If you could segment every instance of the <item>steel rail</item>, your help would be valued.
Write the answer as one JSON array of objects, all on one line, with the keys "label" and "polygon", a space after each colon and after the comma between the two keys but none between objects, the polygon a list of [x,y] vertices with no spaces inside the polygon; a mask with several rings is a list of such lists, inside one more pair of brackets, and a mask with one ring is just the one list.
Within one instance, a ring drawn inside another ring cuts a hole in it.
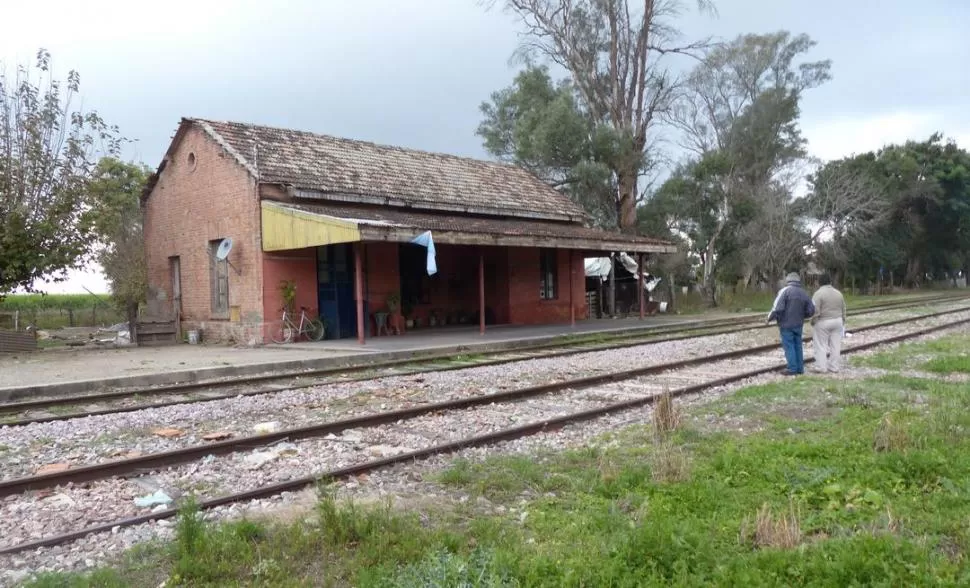
[{"label": "steel rail", "polygon": [[[428,404],[283,430],[275,432],[203,444],[130,458],[89,465],[63,471],[0,481],[0,498],[69,483],[82,483],[188,463],[210,455],[223,455],[288,440],[314,438],[362,427],[370,427],[418,417],[445,410],[459,410],[493,403],[514,401],[565,390],[581,389],[613,382],[773,351],[779,347],[773,343],[706,356],[692,358],[615,372],[530,386],[513,390]],[[853,332],[864,332],[937,317],[953,311],[944,311],[859,328]],[[803,341],[810,341],[811,337],[803,337]]]},{"label": "steel rail", "polygon": [[[452,453],[466,448],[477,447],[520,438],[543,432],[557,430],[569,424],[587,421],[614,413],[654,404],[659,395],[654,394],[562,416],[542,420],[477,436],[437,445],[406,453],[331,470],[323,474],[304,477],[270,485],[244,492],[205,500],[198,503],[198,509],[207,510],[224,505],[273,496],[288,491],[299,490],[323,481],[341,479],[437,455]],[[8,555],[67,543],[94,533],[108,532],[117,527],[128,527],[174,517],[180,512],[176,507],[165,510],[106,523],[97,524],[81,530],[69,532],[0,549],[0,555]],[[783,363],[761,368],[710,381],[670,390],[670,394],[675,397],[695,394],[782,369]],[[843,353],[851,354],[881,346],[911,339],[970,323],[970,319],[957,321],[846,348]],[[805,363],[812,363],[815,358],[808,358]]]},{"label": "steel rail", "polygon": [[[31,401],[0,403],[0,412],[20,411],[54,405],[78,404],[136,396],[147,396],[156,394],[179,393],[206,388],[271,381],[356,372],[421,363],[432,363],[453,358],[460,354],[450,352],[439,355],[417,358],[407,358],[362,365],[276,372],[226,379],[204,380],[143,388]],[[611,341],[633,338],[659,336],[674,333],[683,333],[752,324],[752,329],[765,328],[757,317],[747,316],[708,320],[684,326],[655,325],[629,329],[620,333],[605,334],[605,338]],[[866,314],[881,310],[889,310],[965,299],[969,295],[961,294],[918,298],[870,305],[850,311],[849,315]],[[589,334],[563,335],[561,339],[508,350],[485,352],[485,354],[492,355],[560,348],[572,345],[582,345],[586,341],[602,340],[604,333],[587,333]]]},{"label": "steel rail", "polygon": [[[742,326],[758,320],[746,317],[737,325],[695,325],[681,329],[672,329],[633,336],[625,334],[611,337],[603,344],[586,347],[578,347],[584,343],[566,342],[522,349],[523,352],[552,348],[561,350],[524,357],[517,355],[472,363],[436,367],[397,374],[376,374],[357,378],[304,382],[292,385],[279,385],[264,389],[236,391],[226,394],[205,396],[198,398],[185,398],[159,402],[13,420],[0,423],[0,427],[15,427],[95,416],[100,416],[231,398],[262,395],[287,390],[295,390],[333,383],[365,381],[387,377],[450,371],[479,367],[499,365],[538,358],[561,357],[582,353],[626,348],[641,345],[680,341],[768,328],[764,325]],[[177,394],[196,389],[225,387],[263,381],[301,379],[313,376],[319,372],[312,371],[298,373],[266,374],[227,381],[198,382],[130,391],[119,391],[90,395],[0,404],[0,416],[32,410],[164,394]],[[863,315],[878,311],[923,306],[928,302],[935,303],[961,300],[967,296],[949,296],[942,299],[911,301],[861,309],[850,312],[850,316]],[[327,368],[318,375],[380,369],[397,365],[413,365],[416,360],[397,360],[378,364],[345,369]],[[700,334],[663,337],[667,333],[684,333],[703,330]],[[416,361],[429,364],[449,358],[444,356]],[[514,350],[491,353],[496,356],[515,354]],[[730,327],[722,330],[712,330],[725,326]],[[637,341],[627,341],[635,337]]]}]

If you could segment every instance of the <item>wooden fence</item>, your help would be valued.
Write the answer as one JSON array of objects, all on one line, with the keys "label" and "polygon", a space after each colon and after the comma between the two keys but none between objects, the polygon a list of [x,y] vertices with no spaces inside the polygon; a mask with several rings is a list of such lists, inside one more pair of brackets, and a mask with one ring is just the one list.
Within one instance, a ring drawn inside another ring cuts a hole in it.
[{"label": "wooden fence", "polygon": [[21,332],[0,329],[0,353],[7,353],[33,351],[37,350],[37,340],[33,333]]}]

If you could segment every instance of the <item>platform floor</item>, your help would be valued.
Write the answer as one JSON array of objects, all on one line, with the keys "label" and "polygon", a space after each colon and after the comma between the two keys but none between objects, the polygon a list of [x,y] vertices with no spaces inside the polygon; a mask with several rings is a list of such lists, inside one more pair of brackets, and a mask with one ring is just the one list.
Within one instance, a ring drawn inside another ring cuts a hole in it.
[{"label": "platform floor", "polygon": [[362,347],[355,339],[270,345],[258,348],[238,348],[216,345],[182,345],[163,347],[105,349],[52,349],[31,353],[0,355],[0,400],[40,394],[58,394],[113,387],[158,385],[286,370],[351,366],[369,362],[462,352],[511,349],[570,335],[594,334],[692,324],[711,319],[744,316],[736,314],[706,314],[684,317],[673,315],[657,315],[643,319],[595,319],[580,321],[575,325],[509,326],[490,326],[482,336],[477,326],[451,327],[413,330],[402,336],[370,337]]},{"label": "platform floor", "polygon": [[317,349],[347,353],[375,353],[421,351],[468,346],[522,342],[574,335],[587,335],[599,333],[612,333],[649,328],[660,328],[681,325],[688,325],[703,321],[744,316],[739,314],[707,314],[690,316],[658,315],[643,318],[607,319],[594,319],[578,321],[574,327],[568,324],[542,325],[535,326],[507,325],[487,326],[484,335],[480,333],[478,325],[415,329],[399,336],[393,335],[367,338],[364,345],[353,339],[326,340],[319,342],[302,342],[290,344],[286,347],[308,350]]}]

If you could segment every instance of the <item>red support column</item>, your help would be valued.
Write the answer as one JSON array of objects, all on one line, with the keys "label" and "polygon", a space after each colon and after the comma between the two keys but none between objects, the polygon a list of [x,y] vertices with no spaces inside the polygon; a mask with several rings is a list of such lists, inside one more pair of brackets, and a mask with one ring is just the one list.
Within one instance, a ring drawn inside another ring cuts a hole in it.
[{"label": "red support column", "polygon": [[358,343],[362,345],[365,345],[365,328],[364,305],[363,280],[362,243],[356,243],[354,247],[355,269],[355,286],[356,302]]},{"label": "red support column", "polygon": [[638,256],[638,285],[639,307],[639,316],[640,320],[644,320],[645,312],[644,279],[643,260],[643,255],[641,252]]},{"label": "red support column", "polygon": [[480,334],[484,336],[485,330],[485,295],[484,272],[484,255],[483,251],[480,251],[479,258],[479,286],[480,328]]},{"label": "red support column", "polygon": [[574,250],[570,249],[569,252],[569,265],[570,269],[569,276],[570,280],[569,285],[569,299],[571,319],[571,327],[575,328],[576,322],[575,297],[574,288],[575,281],[574,258]]}]

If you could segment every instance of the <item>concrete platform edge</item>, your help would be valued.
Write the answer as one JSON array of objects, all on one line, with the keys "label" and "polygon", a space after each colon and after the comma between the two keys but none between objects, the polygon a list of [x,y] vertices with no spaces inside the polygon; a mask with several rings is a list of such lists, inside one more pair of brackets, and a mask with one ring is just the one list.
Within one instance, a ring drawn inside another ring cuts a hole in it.
[{"label": "concrete platform edge", "polygon": [[[594,336],[604,332],[584,332],[586,333],[552,335],[522,339],[456,345],[410,350],[378,352],[347,356],[277,362],[265,362],[232,366],[216,367],[90,380],[82,380],[25,386],[0,388],[0,402],[15,402],[37,396],[53,397],[86,394],[110,389],[139,388],[212,381],[222,378],[249,376],[279,372],[287,372],[364,367],[371,363],[442,358],[468,353],[506,351],[533,347],[565,339],[583,336]],[[624,331],[651,331],[661,327],[654,325],[650,327],[624,329]]]}]

